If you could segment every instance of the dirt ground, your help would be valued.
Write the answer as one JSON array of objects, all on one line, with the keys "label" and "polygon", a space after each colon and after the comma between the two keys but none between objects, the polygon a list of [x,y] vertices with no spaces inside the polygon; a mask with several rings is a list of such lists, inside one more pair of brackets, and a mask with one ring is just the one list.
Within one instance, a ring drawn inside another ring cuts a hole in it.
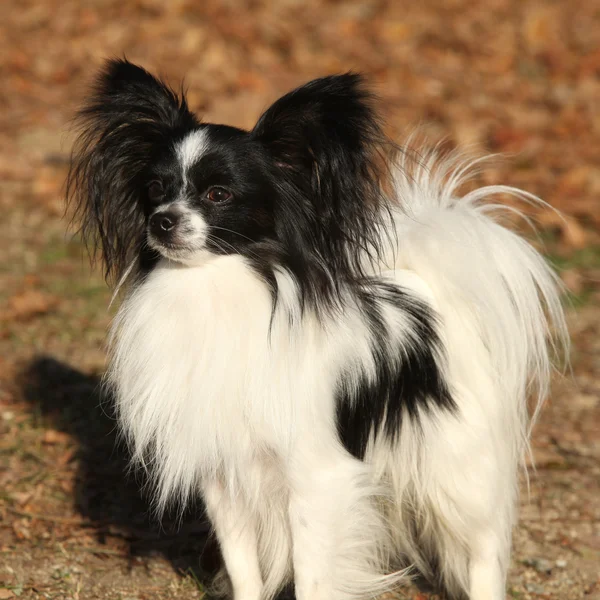
[{"label": "dirt ground", "polygon": [[[72,138],[68,124],[102,58],[125,55],[176,82],[185,77],[191,106],[207,120],[248,127],[277,95],[315,76],[352,69],[365,72],[379,94],[390,132],[400,140],[416,125],[432,141],[508,157],[483,171],[479,181],[520,186],[538,195],[563,212],[564,221],[549,209],[534,213],[545,248],[564,281],[573,345],[570,374],[559,378],[534,433],[533,446],[537,464],[528,493],[524,485],[507,598],[569,600],[600,597],[600,4],[592,0],[446,0],[361,2],[281,0],[274,1],[152,0],[3,0],[0,13],[0,599],[23,598],[141,600],[202,597],[203,584],[218,562],[199,509],[189,511],[181,527],[169,516],[160,526],[149,517],[147,502],[134,475],[126,475],[126,452],[117,445],[110,403],[97,390],[104,366],[103,339],[111,317],[107,309],[109,294],[98,271],[91,272],[77,236],[66,233],[62,191]],[[405,597],[423,600],[428,596],[405,589]]]}]

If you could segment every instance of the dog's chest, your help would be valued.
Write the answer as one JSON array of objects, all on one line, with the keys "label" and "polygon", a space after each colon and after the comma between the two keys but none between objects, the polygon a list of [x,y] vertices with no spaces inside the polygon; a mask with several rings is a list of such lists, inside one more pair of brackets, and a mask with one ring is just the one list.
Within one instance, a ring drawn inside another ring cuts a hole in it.
[{"label": "dog's chest", "polygon": [[219,265],[191,269],[160,266],[125,302],[115,322],[110,378],[115,385],[121,422],[138,453],[159,452],[163,461],[193,462],[212,470],[227,462],[238,464],[249,453],[263,450],[284,453],[303,425],[315,419],[313,412],[324,408],[313,404],[316,398],[322,406],[325,397],[330,396],[333,386],[326,342],[321,332],[305,328],[295,336],[286,328],[273,327],[271,294],[263,282],[238,258],[222,258]]}]

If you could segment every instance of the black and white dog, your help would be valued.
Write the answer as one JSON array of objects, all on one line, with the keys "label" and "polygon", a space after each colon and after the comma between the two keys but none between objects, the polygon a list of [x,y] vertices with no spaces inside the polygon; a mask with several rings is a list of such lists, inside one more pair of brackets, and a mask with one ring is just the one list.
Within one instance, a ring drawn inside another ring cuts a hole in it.
[{"label": "black and white dog", "polygon": [[498,222],[504,207],[483,202],[499,192],[538,202],[529,194],[500,185],[457,194],[472,166],[456,157],[439,158],[433,153],[391,152],[360,76],[352,74],[320,78],[287,94],[268,108],[251,131],[200,122],[188,109],[185,99],[141,68],[126,61],[109,61],[81,115],[82,131],[74,151],[67,193],[82,221],[83,235],[102,252],[109,279],[128,290],[112,327],[108,381],[116,393],[120,422],[136,460],[153,475],[158,511],[174,498],[182,504],[201,494],[220,543],[235,600],[268,600],[293,579],[298,600],[340,600],[370,597],[390,589],[413,572],[428,578],[451,598],[503,600],[518,490],[517,473],[529,443],[528,395],[543,400],[551,373],[547,335],[552,327],[560,344],[567,339],[556,279],[533,247]]}]

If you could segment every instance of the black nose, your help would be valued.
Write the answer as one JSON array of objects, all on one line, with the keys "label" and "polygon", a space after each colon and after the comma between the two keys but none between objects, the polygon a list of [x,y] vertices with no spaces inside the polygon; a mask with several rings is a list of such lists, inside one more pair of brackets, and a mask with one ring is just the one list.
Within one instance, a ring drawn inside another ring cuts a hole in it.
[{"label": "black nose", "polygon": [[164,237],[175,228],[179,220],[179,215],[172,212],[161,212],[153,215],[150,220],[150,229],[153,234],[158,237]]}]

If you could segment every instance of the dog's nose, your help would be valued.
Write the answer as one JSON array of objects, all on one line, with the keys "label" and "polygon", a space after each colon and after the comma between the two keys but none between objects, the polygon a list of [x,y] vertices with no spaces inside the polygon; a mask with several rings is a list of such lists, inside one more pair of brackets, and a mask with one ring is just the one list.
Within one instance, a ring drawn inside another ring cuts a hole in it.
[{"label": "dog's nose", "polygon": [[179,220],[179,215],[172,212],[161,212],[153,215],[150,220],[150,227],[151,231],[155,236],[160,237],[164,236],[173,230],[176,226]]}]

